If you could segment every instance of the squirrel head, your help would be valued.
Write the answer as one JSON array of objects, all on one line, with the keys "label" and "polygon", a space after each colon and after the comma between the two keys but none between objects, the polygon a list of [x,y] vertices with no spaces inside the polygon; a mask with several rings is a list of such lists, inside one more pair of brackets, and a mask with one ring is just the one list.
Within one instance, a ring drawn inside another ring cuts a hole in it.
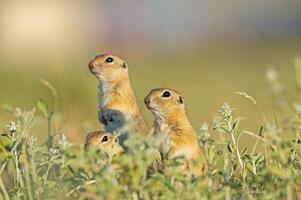
[{"label": "squirrel head", "polygon": [[121,58],[115,55],[105,54],[101,55],[99,55],[94,58],[88,65],[91,73],[96,76],[98,80],[104,81],[108,81],[124,79],[128,78],[128,66],[125,61]]},{"label": "squirrel head", "polygon": [[163,117],[169,115],[185,113],[184,99],[183,98],[177,91],[171,89],[165,88],[156,88],[158,89],[153,89],[144,99],[146,107],[150,110],[156,115],[159,115]]},{"label": "squirrel head", "polygon": [[113,134],[109,132],[103,131],[95,131],[97,132],[92,132],[87,135],[86,137],[85,150],[87,150],[92,146],[98,148],[103,151],[110,154],[114,155],[118,155],[124,152],[124,150],[120,144],[119,143],[118,138],[114,138]]}]

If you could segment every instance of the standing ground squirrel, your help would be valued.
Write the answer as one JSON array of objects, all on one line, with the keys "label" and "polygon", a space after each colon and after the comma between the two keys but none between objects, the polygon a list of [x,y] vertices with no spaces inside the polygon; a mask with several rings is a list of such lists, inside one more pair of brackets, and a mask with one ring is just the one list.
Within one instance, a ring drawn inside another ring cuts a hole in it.
[{"label": "standing ground squirrel", "polygon": [[145,103],[147,107],[154,115],[154,130],[155,134],[163,134],[162,149],[163,154],[167,155],[167,159],[171,159],[179,157],[183,157],[189,161],[189,165],[188,166],[192,173],[196,175],[204,175],[206,171],[206,165],[204,161],[199,162],[199,164],[193,166],[193,163],[190,161],[196,162],[200,160],[204,159],[203,153],[199,145],[198,140],[197,134],[190,122],[186,114],[184,103],[184,101],[180,94],[174,90],[169,89],[165,88],[159,88],[151,91],[145,98]]},{"label": "standing ground squirrel", "polygon": [[106,153],[113,155],[119,155],[124,152],[124,150],[120,144],[119,146],[118,139],[116,138],[114,138],[112,133],[103,131],[97,131],[89,133],[86,137],[85,148],[86,151],[91,146],[97,147]]},{"label": "standing ground squirrel", "polygon": [[123,134],[125,133],[127,134],[133,132],[144,134],[148,134],[148,129],[144,119],[139,109],[134,92],[131,85],[128,72],[128,66],[124,60],[119,57],[114,55],[104,54],[95,57],[89,64],[89,68],[91,72],[99,81],[99,121],[105,125],[105,130],[111,132],[119,132]]}]

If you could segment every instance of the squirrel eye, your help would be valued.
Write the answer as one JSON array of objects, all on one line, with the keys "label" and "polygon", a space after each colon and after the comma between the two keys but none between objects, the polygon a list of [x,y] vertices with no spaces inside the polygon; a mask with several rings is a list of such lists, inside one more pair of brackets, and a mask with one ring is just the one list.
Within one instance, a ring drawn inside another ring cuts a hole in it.
[{"label": "squirrel eye", "polygon": [[105,61],[108,63],[111,63],[115,60],[111,57],[108,57],[108,59],[107,57]]},{"label": "squirrel eye", "polygon": [[104,136],[101,140],[102,143],[107,142],[108,142],[108,136]]},{"label": "squirrel eye", "polygon": [[171,93],[169,91],[165,91],[162,95],[162,97],[167,98],[171,96]]}]

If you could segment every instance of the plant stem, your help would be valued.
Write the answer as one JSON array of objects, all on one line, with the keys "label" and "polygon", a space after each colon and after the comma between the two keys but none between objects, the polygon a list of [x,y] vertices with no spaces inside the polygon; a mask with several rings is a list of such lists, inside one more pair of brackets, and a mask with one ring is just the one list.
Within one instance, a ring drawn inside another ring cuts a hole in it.
[{"label": "plant stem", "polygon": [[52,148],[52,141],[51,126],[51,121],[53,114],[53,112],[51,112],[48,117],[47,119],[48,121],[48,134],[47,145],[48,149],[51,148]]},{"label": "plant stem", "polygon": [[243,173],[243,163],[238,149],[234,135],[234,133],[233,133],[235,129],[234,127],[233,129],[230,121],[228,121],[228,125],[230,132],[231,140],[233,145],[236,152],[237,158],[238,159],[241,172],[242,175]]},{"label": "plant stem", "polygon": [[242,162],[240,154],[235,140],[233,132],[230,133],[232,142],[234,147],[236,151],[237,156],[241,170],[243,170],[243,162]]},{"label": "plant stem", "polygon": [[4,184],[2,180],[2,178],[0,175],[0,187],[3,194],[4,195],[4,199],[6,200],[10,200],[10,198]]},{"label": "plant stem", "polygon": [[8,159],[6,159],[4,163],[2,165],[0,169],[0,177],[4,171],[4,169],[5,169],[8,162]]}]

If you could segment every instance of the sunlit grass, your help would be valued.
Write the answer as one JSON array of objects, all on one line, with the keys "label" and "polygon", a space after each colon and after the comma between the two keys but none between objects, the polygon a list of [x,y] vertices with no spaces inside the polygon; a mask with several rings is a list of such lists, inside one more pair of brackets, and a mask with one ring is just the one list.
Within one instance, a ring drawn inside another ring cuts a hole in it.
[{"label": "sunlit grass", "polygon": [[[3,130],[0,137],[0,198],[5,200],[16,199],[212,199],[301,199],[301,164],[300,160],[301,146],[300,129],[301,125],[300,110],[300,99],[298,91],[295,95],[287,95],[290,87],[282,80],[282,74],[274,69],[269,69],[266,74],[266,90],[274,100],[275,114],[272,118],[266,115],[266,105],[260,103],[257,98],[242,90],[233,94],[250,106],[254,110],[258,126],[256,131],[248,129],[244,121],[250,122],[254,120],[253,116],[246,115],[242,117],[238,114],[241,108],[233,108],[231,101],[221,104],[220,109],[216,109],[214,118],[203,124],[200,119],[199,141],[203,149],[208,166],[208,175],[204,177],[193,177],[179,166],[179,162],[164,160],[164,167],[157,170],[152,169],[152,161],[155,156],[154,148],[158,145],[157,141],[132,135],[126,143],[127,149],[125,153],[119,156],[111,156],[101,152],[85,152],[82,144],[73,144],[69,139],[64,128],[65,119],[61,115],[67,103],[57,102],[66,97],[59,88],[54,88],[50,82],[42,80],[42,90],[48,92],[50,104],[43,100],[39,100],[29,109],[14,108],[6,105],[2,108],[8,113],[7,126],[1,125]],[[300,60],[296,59],[294,64],[296,68],[296,80],[300,80],[299,66]],[[80,96],[82,102],[88,98]],[[38,135],[48,136],[37,139]],[[92,80],[87,82],[95,84]],[[264,73],[260,77],[265,78]]]}]

